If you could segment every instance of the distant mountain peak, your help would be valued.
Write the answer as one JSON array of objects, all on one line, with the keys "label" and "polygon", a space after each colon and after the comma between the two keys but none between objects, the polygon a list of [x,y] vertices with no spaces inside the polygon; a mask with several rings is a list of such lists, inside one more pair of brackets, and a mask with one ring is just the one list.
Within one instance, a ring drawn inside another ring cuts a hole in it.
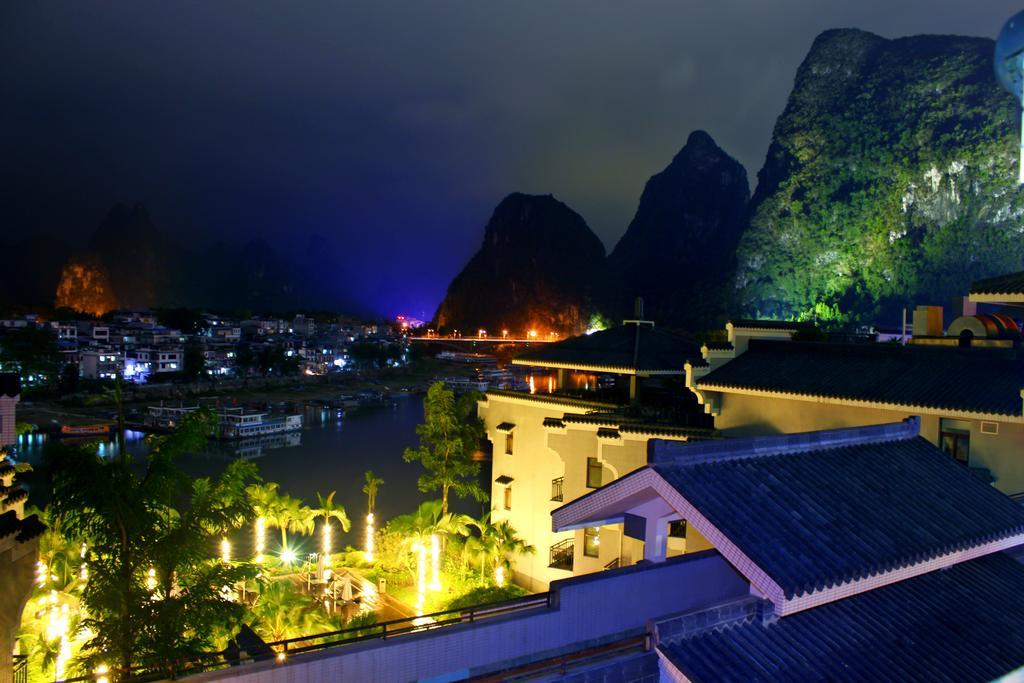
[{"label": "distant mountain peak", "polygon": [[646,184],[633,220],[609,257],[610,264],[617,277],[617,308],[624,313],[636,295],[644,297],[649,317],[667,324],[688,327],[709,327],[717,323],[717,316],[724,313],[724,302],[715,290],[724,290],[731,271],[736,245],[745,225],[746,208],[750,193],[745,168],[720,148],[706,131],[696,129],[665,169],[651,177]]},{"label": "distant mountain peak", "polygon": [[441,328],[474,331],[482,328],[497,333],[504,328],[521,335],[531,328],[543,334],[554,332],[561,334],[582,332],[601,298],[600,293],[604,247],[579,214],[551,195],[532,195],[515,192],[500,201],[485,227],[483,245],[451,284],[434,318]]}]

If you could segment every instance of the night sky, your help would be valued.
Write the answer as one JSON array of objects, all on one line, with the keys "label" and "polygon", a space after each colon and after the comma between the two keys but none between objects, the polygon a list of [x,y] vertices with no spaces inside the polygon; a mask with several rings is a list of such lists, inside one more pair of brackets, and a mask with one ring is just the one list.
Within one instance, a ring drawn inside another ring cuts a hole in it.
[{"label": "night sky", "polygon": [[815,0],[673,0],[669,2],[308,2],[9,1],[0,6],[0,243],[25,231],[50,230],[75,244],[84,243],[114,202],[145,202],[158,228],[181,239],[266,238],[278,249],[300,254],[312,232],[336,239],[335,270],[321,274],[327,287],[382,314],[431,315],[450,280],[480,244],[483,226],[497,202],[509,192],[552,193],[580,212],[610,250],[629,222],[646,178],[666,165],[694,128],[703,128],[745,165],[753,182],[800,62],[816,34],[828,28],[857,27],[890,37],[922,33],[951,33],[992,37],[1021,4],[1010,0],[833,1]]}]

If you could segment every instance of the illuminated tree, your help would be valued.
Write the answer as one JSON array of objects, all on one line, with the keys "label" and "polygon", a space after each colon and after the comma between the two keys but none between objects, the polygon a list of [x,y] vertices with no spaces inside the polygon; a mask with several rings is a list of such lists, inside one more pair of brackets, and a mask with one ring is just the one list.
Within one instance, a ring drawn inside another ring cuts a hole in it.
[{"label": "illuminated tree", "polygon": [[374,514],[376,497],[379,487],[385,483],[383,479],[376,476],[372,470],[369,470],[364,473],[365,483],[362,490],[367,496],[367,506],[368,514]]},{"label": "illuminated tree", "polygon": [[[89,543],[89,579],[81,597],[87,615],[82,624],[93,634],[83,649],[85,663],[91,666],[106,662],[117,672],[126,672],[139,665],[169,677],[180,669],[180,662],[212,647],[212,633],[232,629],[244,616],[244,607],[226,598],[223,588],[256,575],[253,566],[215,561],[214,550],[219,539],[253,515],[245,487],[257,477],[254,464],[243,460],[231,462],[218,480],[192,479],[173,462],[179,454],[198,450],[205,443],[215,417],[207,410],[185,416],[175,433],[150,439],[150,457],[140,473],[128,459],[102,459],[94,446],[53,445],[47,452],[48,463],[54,474],[54,498],[49,512],[65,536]],[[154,582],[147,581],[152,567]]]},{"label": "illuminated tree", "polygon": [[313,532],[315,527],[315,512],[295,497],[284,495],[280,497],[279,504],[271,510],[271,514],[267,516],[267,524],[278,528],[281,532],[281,551],[288,549],[287,536],[288,532],[303,534],[309,534]]},{"label": "illuminated tree", "polygon": [[419,461],[427,471],[418,478],[418,488],[424,492],[441,491],[442,514],[448,514],[449,493],[462,497],[470,496],[479,501],[487,500],[487,496],[477,481],[480,466],[470,458],[483,434],[483,427],[475,413],[477,395],[473,393],[466,394],[456,400],[453,392],[445,388],[443,382],[435,382],[429,389],[424,402],[424,422],[415,428],[421,444],[416,448],[407,448],[402,457],[408,462]]}]

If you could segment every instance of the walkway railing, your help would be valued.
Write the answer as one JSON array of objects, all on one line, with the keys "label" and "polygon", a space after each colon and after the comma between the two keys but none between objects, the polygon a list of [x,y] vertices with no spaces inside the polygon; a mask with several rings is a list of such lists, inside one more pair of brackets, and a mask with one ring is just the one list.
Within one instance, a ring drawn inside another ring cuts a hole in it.
[{"label": "walkway railing", "polygon": [[[282,662],[297,655],[365,641],[389,639],[415,633],[482,621],[527,611],[551,608],[551,592],[546,592],[505,601],[443,611],[368,625],[271,642],[253,652],[225,653],[206,653],[188,660],[174,663],[144,664],[133,668],[117,680],[135,682],[160,680],[169,677],[178,677],[250,662],[277,660]],[[63,683],[81,683],[98,680],[95,674],[64,679]]]}]

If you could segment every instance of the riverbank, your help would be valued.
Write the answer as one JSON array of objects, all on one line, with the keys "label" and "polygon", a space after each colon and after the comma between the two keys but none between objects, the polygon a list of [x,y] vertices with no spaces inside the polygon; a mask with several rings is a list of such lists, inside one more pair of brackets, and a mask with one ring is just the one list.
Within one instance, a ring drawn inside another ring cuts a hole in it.
[{"label": "riverbank", "polygon": [[[218,400],[241,404],[300,404],[329,400],[343,394],[370,391],[388,394],[421,394],[438,376],[457,377],[474,377],[477,371],[471,367],[424,358],[404,367],[357,373],[336,373],[322,376],[264,377],[206,380],[191,383],[169,384],[126,385],[124,391],[124,406],[126,413],[145,413],[149,406],[161,401],[175,401]],[[61,425],[112,424],[116,419],[114,401],[111,395],[82,393],[56,399],[24,397],[17,409],[18,422],[36,425],[40,431],[57,431]]]}]

